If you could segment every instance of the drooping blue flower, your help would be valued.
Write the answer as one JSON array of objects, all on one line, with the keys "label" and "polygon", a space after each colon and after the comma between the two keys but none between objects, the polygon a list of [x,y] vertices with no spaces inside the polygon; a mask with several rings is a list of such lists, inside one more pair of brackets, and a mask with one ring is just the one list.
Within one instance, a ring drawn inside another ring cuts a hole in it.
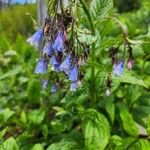
[{"label": "drooping blue flower", "polygon": [[69,74],[69,71],[71,67],[71,55],[67,55],[69,56],[66,56],[65,60],[61,63],[60,68],[60,70],[66,72],[64,73]]},{"label": "drooping blue flower", "polygon": [[78,77],[78,70],[77,65],[74,65],[69,72],[69,80],[72,81],[77,81]]},{"label": "drooping blue flower", "polygon": [[59,59],[55,56],[52,57],[50,62],[54,70],[58,72],[59,70],[60,72],[60,63]]},{"label": "drooping blue flower", "polygon": [[37,49],[39,45],[39,44],[41,41],[43,37],[44,33],[43,32],[43,28],[39,28],[31,37],[27,39],[27,43],[28,41],[31,45],[36,47]]},{"label": "drooping blue flower", "polygon": [[42,80],[42,88],[46,89],[48,85],[48,80]]},{"label": "drooping blue flower", "polygon": [[120,61],[120,62],[114,64],[113,69],[113,71],[114,75],[119,76],[123,73],[124,65],[124,61]]},{"label": "drooping blue flower", "polygon": [[43,54],[47,54],[48,56],[52,55],[53,51],[52,44],[49,42],[47,42],[44,47],[43,50]]},{"label": "drooping blue flower", "polygon": [[57,90],[57,86],[54,84],[51,88],[51,93],[55,93]]},{"label": "drooping blue flower", "polygon": [[77,86],[77,82],[75,81],[73,82],[71,82],[70,87],[70,91],[76,91]]},{"label": "drooping blue flower", "polygon": [[34,73],[39,74],[39,73],[44,74],[46,73],[47,65],[47,61],[43,58],[41,58],[38,62],[36,67]]},{"label": "drooping blue flower", "polygon": [[53,49],[60,52],[63,52],[64,46],[64,35],[63,31],[58,31],[58,32],[57,36],[53,45]]}]

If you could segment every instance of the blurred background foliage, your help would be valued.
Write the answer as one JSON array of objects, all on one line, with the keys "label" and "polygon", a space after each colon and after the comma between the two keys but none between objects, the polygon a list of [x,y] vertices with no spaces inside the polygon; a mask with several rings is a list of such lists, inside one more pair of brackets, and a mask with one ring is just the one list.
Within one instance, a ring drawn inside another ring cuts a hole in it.
[{"label": "blurred background foliage", "polygon": [[[112,93],[110,97],[105,97],[105,83],[106,75],[110,69],[110,63],[108,59],[108,48],[117,44],[120,39],[120,29],[115,23],[109,20],[97,22],[96,27],[98,29],[97,36],[101,42],[97,44],[95,68],[96,68],[96,83],[97,101],[96,105],[97,112],[93,109],[88,109],[90,106],[90,101],[88,95],[87,85],[89,84],[90,62],[87,66],[83,86],[73,93],[68,92],[68,87],[59,88],[55,95],[50,93],[52,82],[47,89],[43,89],[41,83],[41,77],[33,73],[38,56],[38,52],[32,47],[27,44],[26,40],[34,31],[32,21],[26,13],[32,14],[33,18],[37,19],[37,8],[36,4],[12,5],[6,7],[0,11],[0,100],[0,150],[25,150],[29,149],[34,150],[82,150],[86,149],[93,150],[101,149],[112,150],[146,150],[150,149],[149,138],[150,140],[150,52],[150,4],[149,0],[114,0],[115,8],[115,15],[124,25],[128,30],[130,39],[145,41],[139,45],[133,45],[133,52],[135,59],[135,65],[132,72],[126,70],[123,76],[118,79],[113,77]],[[89,28],[87,18],[83,14],[82,10],[79,10],[79,22],[82,27]],[[90,6],[90,0],[85,1],[86,6]],[[43,78],[51,78],[47,73]],[[89,36],[89,41],[92,39]]]}]

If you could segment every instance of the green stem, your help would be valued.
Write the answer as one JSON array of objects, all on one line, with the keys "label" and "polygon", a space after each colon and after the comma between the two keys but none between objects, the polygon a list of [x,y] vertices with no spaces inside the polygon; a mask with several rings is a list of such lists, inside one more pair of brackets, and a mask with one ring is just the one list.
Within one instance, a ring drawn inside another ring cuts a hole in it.
[{"label": "green stem", "polygon": [[[91,69],[91,77],[89,91],[90,97],[92,102],[92,106],[95,107],[96,102],[95,91],[95,69],[94,65],[95,57],[95,42],[92,46],[91,57],[92,64]],[[95,35],[95,30],[94,26],[93,21],[88,10],[82,0],[79,0],[82,6],[84,11],[87,16],[90,26],[92,34],[93,35]]]},{"label": "green stem", "polygon": [[87,16],[91,29],[93,36],[95,34],[95,30],[93,22],[89,12],[82,0],[79,0],[82,6],[84,11]]}]

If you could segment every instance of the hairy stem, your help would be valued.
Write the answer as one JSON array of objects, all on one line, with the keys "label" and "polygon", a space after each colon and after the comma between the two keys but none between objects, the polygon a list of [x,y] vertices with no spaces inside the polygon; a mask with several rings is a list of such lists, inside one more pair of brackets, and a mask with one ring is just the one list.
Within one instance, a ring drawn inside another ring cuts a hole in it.
[{"label": "hairy stem", "polygon": [[[90,83],[89,92],[92,103],[92,105],[94,108],[96,103],[95,88],[95,69],[94,65],[95,57],[95,42],[92,46],[91,55],[91,59],[92,63],[91,68],[91,76]],[[95,35],[95,30],[93,22],[89,12],[82,0],[79,0],[82,6],[84,11],[87,16],[90,26],[92,34],[93,35]]]}]

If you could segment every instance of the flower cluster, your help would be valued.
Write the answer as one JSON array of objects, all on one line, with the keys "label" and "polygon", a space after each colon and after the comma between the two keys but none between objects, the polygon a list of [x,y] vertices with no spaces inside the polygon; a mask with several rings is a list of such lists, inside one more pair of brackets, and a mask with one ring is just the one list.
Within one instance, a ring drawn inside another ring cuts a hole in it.
[{"label": "flower cluster", "polygon": [[[109,58],[111,58],[111,61],[113,65],[113,74],[116,76],[121,76],[123,74],[125,63],[125,55],[123,60],[123,58],[119,59],[118,60],[117,56],[119,49],[119,47],[111,47],[109,50]],[[128,45],[128,55],[129,53],[128,57],[126,65],[127,63],[127,69],[130,70],[132,69],[134,62],[133,54],[132,53],[132,49],[129,43],[127,43]],[[110,90],[112,81],[109,76],[106,81],[106,96],[109,96],[110,94]]]},{"label": "flower cluster", "polygon": [[[117,76],[123,75],[122,74],[124,69],[125,59],[117,59],[117,55],[119,48],[118,46],[117,48],[111,47],[109,50],[109,56],[111,59],[113,66],[113,74]],[[134,62],[134,61],[132,53],[132,49],[130,45],[128,43],[128,48],[129,56],[127,62],[127,67],[130,71],[132,69]]]},{"label": "flower cluster", "polygon": [[[78,69],[80,64],[79,61],[81,61],[78,56],[78,55],[75,50],[76,48],[74,43],[75,43],[74,35],[72,34],[75,32],[72,32],[70,37],[70,39],[68,34],[67,33],[67,29],[70,25],[70,23],[73,29],[73,21],[71,16],[67,13],[63,12],[62,15],[58,14],[54,17],[52,17],[45,19],[45,25],[37,30],[34,34],[34,35],[30,37],[27,41],[28,42],[33,46],[37,48],[41,47],[43,48],[39,51],[41,52],[41,57],[37,63],[37,65],[34,72],[37,74],[45,74],[49,65],[53,71],[60,72],[64,72],[71,84],[70,85],[70,91],[75,91],[78,85],[79,75],[79,69]],[[56,92],[57,88],[55,83],[52,88],[52,92]],[[84,48],[85,51],[87,51],[87,48]],[[79,46],[82,47],[83,44]]]}]

